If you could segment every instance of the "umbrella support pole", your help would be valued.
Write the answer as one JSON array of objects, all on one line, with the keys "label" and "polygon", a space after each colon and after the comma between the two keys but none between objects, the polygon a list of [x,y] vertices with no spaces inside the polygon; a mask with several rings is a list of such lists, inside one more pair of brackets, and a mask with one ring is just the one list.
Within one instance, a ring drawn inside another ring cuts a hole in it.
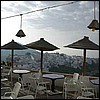
[{"label": "umbrella support pole", "polygon": [[83,66],[82,71],[83,69],[82,74],[84,77],[86,74],[86,49],[84,49],[83,60]]},{"label": "umbrella support pole", "polygon": [[43,51],[41,49],[41,71],[42,73],[43,61]]}]

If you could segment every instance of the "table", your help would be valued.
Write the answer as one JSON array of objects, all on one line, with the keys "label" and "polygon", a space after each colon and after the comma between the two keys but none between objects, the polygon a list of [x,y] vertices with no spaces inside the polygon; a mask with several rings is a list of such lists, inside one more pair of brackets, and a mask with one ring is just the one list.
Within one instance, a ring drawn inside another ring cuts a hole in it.
[{"label": "table", "polygon": [[29,70],[24,70],[20,69],[22,70],[13,70],[13,73],[18,74],[19,74],[20,78],[22,78],[22,74],[26,74],[30,72]]},{"label": "table", "polygon": [[58,79],[63,79],[64,77],[64,75],[54,74],[45,74],[44,73],[43,78],[51,79],[52,80],[51,91],[54,92],[55,92],[55,80]]},{"label": "table", "polygon": [[27,70],[19,69],[21,70],[13,70],[13,73],[18,74],[19,74],[20,78],[19,78],[22,84],[22,88],[23,86],[23,80],[22,75],[25,74],[29,73],[31,71]]},{"label": "table", "polygon": [[99,85],[99,77],[98,79],[94,79],[90,80],[91,83],[95,85]]}]

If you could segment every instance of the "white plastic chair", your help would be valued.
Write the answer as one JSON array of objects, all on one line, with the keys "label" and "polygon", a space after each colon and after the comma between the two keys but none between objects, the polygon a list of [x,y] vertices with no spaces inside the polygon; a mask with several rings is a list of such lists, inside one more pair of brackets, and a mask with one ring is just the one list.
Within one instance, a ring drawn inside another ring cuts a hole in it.
[{"label": "white plastic chair", "polygon": [[30,84],[28,85],[29,87],[28,95],[29,93],[29,92],[33,93],[31,92],[35,93],[37,85],[36,82],[37,79],[40,79],[41,73],[31,73],[29,77],[28,77]]},{"label": "white plastic chair", "polygon": [[[7,71],[3,71],[1,75],[3,79],[4,78],[8,78],[8,80],[10,75],[11,75],[12,68],[10,68],[9,71],[5,72]],[[6,69],[5,68],[5,70],[6,70]]]},{"label": "white plastic chair", "polygon": [[[10,92],[5,92],[3,96],[1,96],[1,99],[16,99],[18,95],[19,91],[21,87],[21,84],[18,82],[16,82],[14,86],[13,90],[9,87],[2,87],[1,90],[9,88],[7,89],[10,89]],[[10,96],[6,96],[9,94],[12,94]]]},{"label": "white plastic chair", "polygon": [[41,72],[35,73],[33,77],[29,77],[34,80],[35,84],[34,84],[36,88],[35,89],[35,99],[37,96],[37,94],[44,94],[44,92],[47,96],[48,98],[48,92],[49,92],[51,91],[47,89],[47,83],[50,87],[50,83],[48,82],[43,81],[42,73]]},{"label": "white plastic chair", "polygon": [[88,98],[96,98],[96,93],[95,88],[94,88],[90,85],[88,84],[90,84],[89,80],[89,76],[81,76],[80,75],[79,80],[80,89],[81,93],[80,92],[81,96]]},{"label": "white plastic chair", "polygon": [[71,77],[70,82],[77,82],[79,78],[79,73],[74,73],[72,79]]},{"label": "white plastic chair", "polygon": [[29,89],[30,81],[29,77],[31,76],[31,73],[26,73],[28,74],[23,74],[22,78],[20,78],[22,84],[22,88],[24,92],[28,92],[27,91],[25,91]]},{"label": "white plastic chair", "polygon": [[10,69],[6,71],[6,68],[5,70],[4,68],[5,71],[2,71],[1,75],[2,79],[1,78],[1,83],[7,86],[11,85],[9,84],[12,83],[12,78],[11,74],[12,72],[12,68],[10,68]]},{"label": "white plastic chair", "polygon": [[28,86],[28,92],[26,93],[31,94],[35,94],[36,86],[35,79],[36,79],[33,73],[30,73],[32,74],[28,77],[30,84]]},{"label": "white plastic chair", "polygon": [[[77,83],[79,76],[79,74],[78,73],[74,73],[72,78],[65,77],[64,79],[63,90],[63,96],[66,100],[68,93],[68,91],[72,92],[73,91],[75,92],[72,94],[74,98],[77,92],[78,93],[77,87],[78,89]],[[72,90],[71,87],[71,86],[74,86]],[[75,88],[75,86],[76,86],[76,87]]]},{"label": "white plastic chair", "polygon": [[76,99],[76,97],[77,97],[79,93],[78,89],[78,85],[77,82],[67,82],[66,84],[65,82],[65,87],[64,96],[65,94],[64,99],[70,99],[68,98],[72,99]]}]

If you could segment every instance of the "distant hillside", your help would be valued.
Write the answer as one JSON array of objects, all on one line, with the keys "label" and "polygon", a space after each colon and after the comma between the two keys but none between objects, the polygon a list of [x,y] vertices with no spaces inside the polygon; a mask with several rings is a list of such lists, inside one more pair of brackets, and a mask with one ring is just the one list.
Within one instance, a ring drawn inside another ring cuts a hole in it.
[{"label": "distant hillside", "polygon": [[[24,50],[14,50],[14,56],[16,54],[20,55],[24,55],[28,52],[32,53],[37,51],[34,49],[26,49]],[[12,51],[10,50],[2,50],[1,48],[1,61],[5,61],[8,56],[11,55]]]},{"label": "distant hillside", "polygon": [[[83,62],[83,57],[81,56],[75,56],[77,55],[71,56],[67,55],[62,53],[63,54],[57,53],[49,53],[47,52],[43,54],[43,64],[44,68],[42,68],[46,71],[56,72],[71,73],[77,72],[81,74],[82,70]],[[25,50],[16,50],[14,54],[15,55],[17,56],[14,56],[14,61],[15,65],[19,65],[18,66],[23,64],[24,66],[24,68],[28,66],[28,68],[32,68],[36,69],[40,68],[41,59],[40,55],[41,56],[40,52],[39,52],[35,50],[31,49],[27,50],[29,49]],[[99,58],[86,58],[86,74],[88,75],[99,76]],[[8,56],[9,54],[11,55],[11,51],[7,50],[2,50],[1,53],[2,51],[1,60],[4,56],[6,59],[6,56],[8,61],[11,60],[11,56]]]}]

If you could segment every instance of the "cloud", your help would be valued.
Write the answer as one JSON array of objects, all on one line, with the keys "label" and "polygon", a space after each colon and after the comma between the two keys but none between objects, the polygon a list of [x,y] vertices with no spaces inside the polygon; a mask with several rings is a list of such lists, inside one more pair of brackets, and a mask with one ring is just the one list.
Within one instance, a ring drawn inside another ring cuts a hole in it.
[{"label": "cloud", "polygon": [[[21,41],[25,40],[25,43],[34,39],[36,40],[39,37],[44,37],[46,38],[53,43],[57,44],[58,46],[62,48],[62,52],[63,51],[72,53],[73,51],[72,52],[65,50],[63,50],[65,48],[61,47],[65,44],[68,44],[79,39],[79,38],[83,38],[85,35],[90,37],[94,42],[99,44],[99,39],[98,37],[99,33],[98,31],[92,32],[87,27],[92,20],[93,18],[93,1],[81,1],[71,4],[53,8],[44,10],[45,11],[39,11],[24,15],[23,16],[23,28],[25,32],[25,35],[27,32],[27,36]],[[1,16],[3,17],[7,17],[13,15],[24,13],[37,10],[43,8],[56,5],[72,2],[73,1],[9,1],[1,1]],[[5,35],[8,33],[13,37],[16,39],[18,39],[17,37],[15,38],[14,35],[17,31],[19,29],[20,17],[15,17],[17,18],[11,18],[7,20],[2,20],[2,43],[5,39]],[[96,17],[99,21],[99,1],[96,1]],[[9,37],[9,40],[11,40],[11,37]],[[8,23],[5,22],[7,21]],[[9,28],[8,26],[9,23]],[[50,34],[52,33],[53,35]],[[31,37],[34,36],[36,37]],[[5,43],[7,42],[6,40]],[[12,28],[13,26],[13,30]]]},{"label": "cloud", "polygon": [[[86,23],[91,21],[91,16],[93,15],[92,12],[93,7],[92,7],[91,3],[94,3],[91,1],[79,1],[81,2],[77,2],[73,4],[67,5],[60,7],[52,8],[47,10],[35,12],[28,15],[26,15],[26,20],[30,26],[34,25],[34,27],[38,29],[41,28],[51,27],[55,29],[67,31],[72,30],[72,29],[75,30],[78,28],[80,29],[84,29],[82,28],[87,24],[89,23]],[[20,13],[24,13],[30,11],[51,6],[56,5],[67,3],[69,3],[69,1],[65,2],[67,1],[48,1],[50,2],[46,1],[24,1],[16,2],[18,1],[13,1],[9,3],[8,1],[6,4],[8,6],[4,6],[5,2],[3,2],[2,7],[3,11],[5,8],[5,11],[9,12]]]}]

